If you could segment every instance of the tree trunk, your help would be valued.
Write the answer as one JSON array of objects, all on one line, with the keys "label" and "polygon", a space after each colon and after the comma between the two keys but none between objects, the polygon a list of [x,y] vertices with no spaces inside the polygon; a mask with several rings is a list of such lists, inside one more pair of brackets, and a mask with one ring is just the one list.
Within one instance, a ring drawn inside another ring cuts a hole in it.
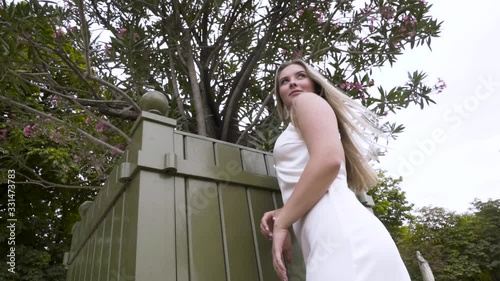
[{"label": "tree trunk", "polygon": [[[188,36],[186,40],[187,47],[184,49],[186,53],[186,59],[189,74],[189,78],[192,90],[193,99],[197,124],[197,135],[207,136],[207,130],[206,130],[204,106],[199,87],[198,81],[194,64],[194,60],[190,36]],[[190,34],[187,32],[186,30],[186,34]]]},{"label": "tree trunk", "polygon": [[417,251],[416,254],[418,260],[419,266],[423,279],[423,281],[435,281],[432,271],[427,261],[423,257],[420,253],[421,252]]}]

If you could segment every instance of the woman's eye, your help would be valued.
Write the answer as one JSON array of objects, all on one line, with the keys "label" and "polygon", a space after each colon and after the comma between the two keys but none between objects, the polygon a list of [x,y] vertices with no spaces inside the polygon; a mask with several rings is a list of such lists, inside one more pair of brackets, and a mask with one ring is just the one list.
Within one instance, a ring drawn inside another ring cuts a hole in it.
[{"label": "woman's eye", "polygon": [[287,82],[289,81],[287,79],[283,79],[281,82],[282,85],[286,83]]}]

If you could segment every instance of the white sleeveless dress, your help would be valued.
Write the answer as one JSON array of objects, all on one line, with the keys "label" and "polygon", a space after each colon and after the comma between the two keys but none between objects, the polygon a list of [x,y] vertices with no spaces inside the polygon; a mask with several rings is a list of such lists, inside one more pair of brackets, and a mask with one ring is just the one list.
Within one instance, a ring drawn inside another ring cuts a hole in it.
[{"label": "white sleeveless dress", "polygon": [[[393,240],[383,224],[368,210],[359,202],[354,193],[348,188],[345,165],[342,164],[339,174],[329,188],[327,192],[305,216],[292,225],[302,251],[306,268],[306,281],[409,281],[410,277]],[[277,140],[274,149],[275,168],[284,203],[288,200],[309,159],[309,155],[305,142],[291,123]]]}]

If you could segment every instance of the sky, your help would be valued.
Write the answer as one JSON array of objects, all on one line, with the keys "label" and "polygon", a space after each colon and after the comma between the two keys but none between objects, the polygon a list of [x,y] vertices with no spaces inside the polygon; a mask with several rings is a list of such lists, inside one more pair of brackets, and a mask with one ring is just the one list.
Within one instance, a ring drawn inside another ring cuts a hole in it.
[{"label": "sky", "polygon": [[392,67],[388,66],[374,72],[375,83],[383,85],[385,89],[404,84],[407,80],[407,71],[422,70],[428,74],[427,85],[434,85],[439,77],[446,82],[447,88],[441,93],[432,96],[436,103],[422,109],[416,105],[388,116],[388,120],[403,124],[406,128],[395,141],[390,141],[388,154],[380,158],[380,168],[387,170],[389,175],[396,177],[403,176],[403,182],[399,185],[406,194],[407,200],[418,208],[425,206],[442,207],[458,213],[464,213],[471,207],[470,202],[477,198],[483,201],[490,199],[500,199],[500,52],[498,48],[500,41],[499,31],[500,19],[497,15],[500,5],[499,0],[478,0],[473,2],[461,0],[436,0],[428,2],[432,4],[431,14],[443,23],[440,37],[433,39],[430,50],[425,46],[421,46],[414,50],[407,50]]}]

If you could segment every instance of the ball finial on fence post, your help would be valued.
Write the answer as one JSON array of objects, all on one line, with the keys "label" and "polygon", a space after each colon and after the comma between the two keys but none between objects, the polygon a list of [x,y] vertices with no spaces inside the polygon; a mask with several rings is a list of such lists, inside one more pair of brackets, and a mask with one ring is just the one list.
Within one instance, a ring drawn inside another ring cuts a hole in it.
[{"label": "ball finial on fence post", "polygon": [[144,94],[140,100],[139,105],[142,110],[157,114],[164,116],[166,116],[167,115],[169,106],[167,97],[162,93],[158,91],[149,91]]}]

